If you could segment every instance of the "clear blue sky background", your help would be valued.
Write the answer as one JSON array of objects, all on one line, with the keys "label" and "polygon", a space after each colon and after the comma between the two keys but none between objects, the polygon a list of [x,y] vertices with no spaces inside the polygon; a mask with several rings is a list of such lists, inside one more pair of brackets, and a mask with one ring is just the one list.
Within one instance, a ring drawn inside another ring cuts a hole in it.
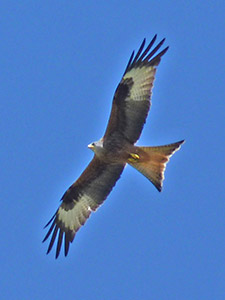
[{"label": "clear blue sky background", "polygon": [[[34,1],[1,1],[0,8],[0,112],[1,141],[0,154],[1,218],[0,283],[1,299],[65,299],[69,300],[82,299],[132,300],[137,299],[225,299],[225,253],[224,156],[225,138],[224,134],[225,116],[224,112],[225,88],[225,34],[225,1]],[[67,258],[61,255],[57,261],[52,253],[46,257],[47,243],[41,243],[46,232],[43,227],[58,207],[61,196],[68,187],[80,174],[92,158],[92,152],[87,149],[87,144],[100,138],[104,132],[110,111],[113,93],[121,77],[132,50],[138,48],[144,37],[149,40],[158,32],[158,41],[166,36],[166,45],[170,46],[159,67],[153,93],[153,104],[139,144],[146,145],[164,144],[185,138],[186,142],[169,163],[162,193],[158,192],[144,177],[128,166],[116,187],[103,205],[88,221],[76,236]]]}]

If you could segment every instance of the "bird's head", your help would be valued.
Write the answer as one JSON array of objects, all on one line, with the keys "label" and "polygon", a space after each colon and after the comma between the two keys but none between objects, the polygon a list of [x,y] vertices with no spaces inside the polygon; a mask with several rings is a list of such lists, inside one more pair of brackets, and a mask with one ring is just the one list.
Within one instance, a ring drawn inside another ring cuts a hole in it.
[{"label": "bird's head", "polygon": [[100,140],[92,143],[88,145],[88,148],[92,150],[95,154],[100,154],[98,153],[102,152],[103,148],[103,139],[101,138]]}]

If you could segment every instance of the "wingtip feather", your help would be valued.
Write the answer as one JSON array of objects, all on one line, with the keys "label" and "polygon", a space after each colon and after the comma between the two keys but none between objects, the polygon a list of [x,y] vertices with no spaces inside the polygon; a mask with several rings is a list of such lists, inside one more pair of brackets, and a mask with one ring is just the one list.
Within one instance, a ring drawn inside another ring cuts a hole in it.
[{"label": "wingtip feather", "polygon": [[60,228],[58,239],[57,245],[55,258],[57,259],[60,253],[61,249],[62,242],[63,236],[63,232]]},{"label": "wingtip feather", "polygon": [[154,57],[153,57],[155,54],[163,44],[165,42],[165,38],[164,38],[157,44],[153,50],[149,53],[150,50],[156,41],[157,35],[156,33],[150,42],[147,46],[145,50],[143,50],[146,42],[146,39],[144,38],[142,43],[137,52],[135,56],[134,55],[134,51],[133,51],[131,56],[126,67],[124,74],[131,68],[135,66],[137,64],[145,62],[149,63],[152,65],[156,65],[160,62],[160,58],[165,54],[169,47],[167,47]]}]

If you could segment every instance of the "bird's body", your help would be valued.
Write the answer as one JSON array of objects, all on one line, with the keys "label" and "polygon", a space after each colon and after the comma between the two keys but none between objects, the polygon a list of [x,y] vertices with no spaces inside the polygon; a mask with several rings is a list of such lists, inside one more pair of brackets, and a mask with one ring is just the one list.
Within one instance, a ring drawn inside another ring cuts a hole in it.
[{"label": "bird's body", "polygon": [[130,156],[130,153],[134,153],[138,151],[138,147],[135,146],[129,143],[125,143],[121,149],[121,147],[110,149],[106,149],[104,146],[103,139],[100,139],[100,140],[89,145],[88,144],[88,148],[92,150],[99,159],[108,163],[118,163],[122,164],[126,163]]},{"label": "bird's body", "polygon": [[158,190],[161,191],[165,168],[170,156],[177,150],[184,141],[179,142],[163,146],[151,147],[140,147],[135,145],[141,134],[151,103],[151,97],[153,84],[155,77],[156,69],[164,53],[167,51],[168,47],[163,50],[158,54],[154,56],[165,40],[163,40],[151,51],[150,51],[156,39],[156,35],[143,52],[145,41],[144,40],[135,57],[133,51],[127,66],[122,78],[116,90],[114,95],[112,108],[107,128],[104,135],[100,140],[87,146],[96,154],[92,160],[84,171],[74,184],[66,191],[62,198],[62,203],[58,210],[46,226],[52,223],[44,241],[52,234],[47,253],[49,253],[53,245],[58,233],[58,239],[56,251],[56,258],[58,257],[64,236],[65,254],[68,255],[69,245],[73,240],[77,231],[85,223],[91,212],[96,210],[104,201],[120,177],[126,164],[129,164],[140,172],[153,183]]}]

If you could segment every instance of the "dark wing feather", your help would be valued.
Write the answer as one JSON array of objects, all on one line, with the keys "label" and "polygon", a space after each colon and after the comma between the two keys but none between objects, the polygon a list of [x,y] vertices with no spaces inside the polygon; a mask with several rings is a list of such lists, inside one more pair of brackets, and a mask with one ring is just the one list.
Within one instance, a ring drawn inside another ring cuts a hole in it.
[{"label": "dark wing feather", "polygon": [[122,148],[124,144],[128,142],[134,144],[140,136],[151,104],[151,97],[154,79],[155,79],[156,68],[158,65],[162,56],[168,49],[168,47],[161,51],[158,55],[154,56],[162,45],[165,39],[164,39],[151,51],[152,47],[156,39],[156,34],[150,43],[149,43],[144,51],[145,38],[134,58],[134,51],[130,58],[123,77],[116,90],[113,101],[111,113],[108,125],[103,139],[105,148],[112,149],[112,147],[118,148]]},{"label": "dark wing feather", "polygon": [[46,241],[51,234],[51,238],[47,253],[50,252],[54,244],[58,233],[58,240],[56,250],[56,259],[60,252],[62,243],[64,238],[64,247],[65,257],[68,253],[70,244],[73,240],[77,231],[87,220],[91,212],[96,210],[99,206],[106,198],[118,180],[124,168],[124,164],[111,164],[101,161],[95,156],[78,180],[66,191],[62,198],[63,202],[55,214],[46,226],[50,225],[52,223],[43,241]]}]

